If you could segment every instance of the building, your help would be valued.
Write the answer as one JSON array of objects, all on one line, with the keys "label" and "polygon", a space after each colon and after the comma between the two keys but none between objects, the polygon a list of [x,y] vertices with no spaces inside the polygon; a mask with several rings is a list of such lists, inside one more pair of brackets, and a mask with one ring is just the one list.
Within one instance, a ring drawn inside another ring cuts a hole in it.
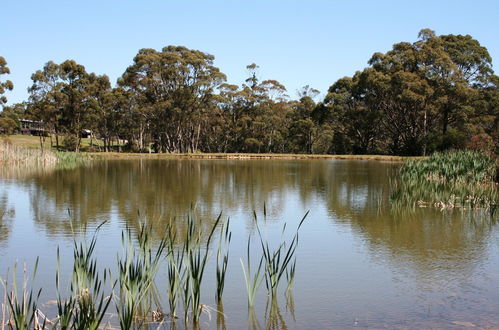
[{"label": "building", "polygon": [[28,135],[43,136],[47,136],[48,134],[47,130],[45,128],[43,121],[37,121],[24,119],[20,119],[20,130],[21,134]]}]

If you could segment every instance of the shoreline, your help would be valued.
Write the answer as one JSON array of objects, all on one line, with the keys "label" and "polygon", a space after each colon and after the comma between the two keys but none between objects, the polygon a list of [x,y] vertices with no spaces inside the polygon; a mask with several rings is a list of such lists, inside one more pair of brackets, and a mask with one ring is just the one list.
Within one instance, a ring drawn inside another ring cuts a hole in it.
[{"label": "shoreline", "polygon": [[261,160],[265,159],[270,160],[313,160],[317,159],[330,160],[371,160],[393,162],[401,162],[408,159],[415,159],[424,157],[397,156],[379,155],[335,155],[313,154],[263,154],[241,153],[154,153],[129,153],[107,152],[82,152],[81,155],[86,155],[93,159],[109,160],[116,159],[202,159],[225,160],[246,160],[257,159]]}]

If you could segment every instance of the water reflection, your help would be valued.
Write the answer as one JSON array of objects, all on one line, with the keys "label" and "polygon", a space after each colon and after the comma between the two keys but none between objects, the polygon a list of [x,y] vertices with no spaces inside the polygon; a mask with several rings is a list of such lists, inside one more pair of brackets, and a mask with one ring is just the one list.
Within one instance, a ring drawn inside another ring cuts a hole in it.
[{"label": "water reflection", "polygon": [[[265,203],[270,219],[276,221],[283,213],[299,218],[310,208],[312,218],[323,210],[328,219],[317,225],[322,232],[331,233],[332,228],[348,228],[353,238],[362,244],[372,263],[388,268],[403,282],[410,282],[403,290],[412,285],[417,288],[411,293],[416,296],[440,291],[440,298],[446,303],[456,297],[444,291],[467,293],[479,291],[472,287],[479,271],[493,278],[489,269],[480,269],[490,256],[490,245],[498,228],[488,215],[457,211],[443,212],[432,209],[420,209],[404,212],[391,210],[389,206],[389,179],[398,164],[364,161],[339,161],[309,160],[305,161],[265,160],[232,161],[214,160],[121,160],[95,162],[87,166],[69,170],[57,170],[16,176],[16,182],[28,191],[34,223],[50,237],[67,237],[72,235],[68,214],[81,225],[94,226],[115,216],[122,223],[136,228],[141,217],[146,218],[157,236],[164,234],[166,221],[171,221],[181,229],[185,222],[177,220],[193,209],[206,226],[212,225],[221,210],[225,216],[239,217],[234,223],[247,221],[238,231],[251,230],[254,224],[250,215],[252,210],[262,210]],[[281,311],[278,304],[267,304],[265,319],[260,319],[251,310],[247,316],[251,328],[278,328],[293,327],[295,308],[293,297],[286,297],[286,308]],[[0,246],[9,234],[13,222],[6,215],[0,219]],[[223,313],[224,309],[221,305],[217,307],[216,325],[220,330],[229,327]],[[313,254],[321,250],[319,239],[313,246],[299,246]],[[0,210],[8,210],[8,197],[5,193],[0,198]],[[498,297],[497,287],[488,297]],[[327,265],[307,264],[311,267],[331,267]],[[297,297],[297,311],[303,306]],[[486,284],[480,283],[480,290],[486,289]],[[359,258],[352,253],[345,258]],[[328,285],[326,280],[315,285]],[[491,271],[498,270],[495,263]],[[307,316],[297,315],[297,320]],[[493,307],[482,307],[488,311]],[[248,235],[244,231],[240,237]]]},{"label": "water reflection", "polygon": [[12,222],[15,212],[13,208],[9,206],[8,199],[8,195],[6,191],[5,191],[0,194],[0,247],[1,249],[8,239],[11,230]]},{"label": "water reflection", "polygon": [[[310,205],[317,197],[325,205],[333,221],[347,224],[375,250],[386,249],[394,259],[414,256],[415,265],[424,269],[426,262],[440,263],[439,256],[445,256],[446,260],[477,260],[490,233],[490,221],[461,221],[466,217],[459,211],[444,213],[431,209],[418,209],[413,212],[391,212],[388,207],[389,191],[389,177],[397,165],[387,163],[360,161],[263,161],[134,160],[130,161],[105,161],[72,170],[59,170],[32,175],[22,180],[31,187],[30,198],[35,221],[50,234],[71,235],[67,210],[71,210],[73,219],[81,223],[99,223],[108,219],[114,212],[128,224],[138,223],[138,210],[157,231],[163,233],[165,220],[187,214],[194,206],[202,219],[215,219],[220,211],[230,215],[242,210],[262,210],[264,202],[270,214],[280,215],[290,195],[297,193],[303,206]],[[7,196],[0,200],[5,206]]]}]

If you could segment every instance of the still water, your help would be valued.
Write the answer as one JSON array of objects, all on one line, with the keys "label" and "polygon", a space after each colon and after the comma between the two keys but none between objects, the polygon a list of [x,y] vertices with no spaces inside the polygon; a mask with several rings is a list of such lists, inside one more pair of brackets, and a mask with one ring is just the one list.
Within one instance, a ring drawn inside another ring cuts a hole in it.
[{"label": "still water", "polygon": [[[116,257],[121,248],[121,231],[127,227],[137,228],[139,221],[146,221],[152,226],[153,236],[160,237],[169,221],[182,228],[190,211],[208,227],[222,211],[223,222],[229,218],[232,238],[223,306],[224,319],[215,311],[203,314],[201,328],[217,328],[223,321],[228,329],[255,328],[321,329],[376,328],[458,328],[466,326],[499,327],[499,225],[486,214],[426,209],[392,211],[389,206],[389,182],[398,165],[373,161],[313,160],[117,160],[96,162],[75,169],[38,171],[2,169],[0,183],[0,275],[4,278],[16,261],[30,268],[38,255],[40,263],[34,286],[43,288],[39,306],[49,314],[55,309],[50,303],[55,297],[56,250],[60,247],[63,274],[71,271],[73,235],[92,233],[99,224],[106,222],[99,231],[96,254],[99,266],[116,270]],[[292,294],[279,300],[278,320],[269,317],[265,284],[261,286],[256,302],[254,315],[248,315],[244,278],[239,259],[245,258],[247,237],[253,238],[252,255],[260,256],[253,211],[258,214],[260,227],[264,236],[274,243],[280,238],[283,224],[292,232],[305,213],[311,211],[300,230],[295,284]],[[202,303],[215,309],[215,272],[212,253],[203,284]],[[162,266],[157,276],[158,291],[166,299],[167,270]],[[112,324],[117,320],[115,315],[109,315]],[[168,311],[168,303],[164,301],[163,310]],[[263,220],[264,206],[267,214]]]}]

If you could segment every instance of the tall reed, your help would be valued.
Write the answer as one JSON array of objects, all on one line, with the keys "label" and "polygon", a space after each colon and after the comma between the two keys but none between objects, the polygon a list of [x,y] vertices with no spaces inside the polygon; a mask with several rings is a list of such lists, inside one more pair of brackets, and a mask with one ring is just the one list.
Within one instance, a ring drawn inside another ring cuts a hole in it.
[{"label": "tall reed", "polygon": [[[73,260],[74,258],[71,286],[72,299],[74,299],[72,314],[72,321],[71,328],[97,330],[101,324],[111,301],[111,296],[106,296],[103,287],[107,282],[110,276],[110,272],[105,268],[101,277],[97,269],[97,261],[93,255],[97,239],[97,234],[99,230],[106,222],[102,222],[96,229],[89,243],[83,239],[78,243],[75,234],[74,243]],[[61,304],[61,311],[66,313],[71,306]],[[58,315],[59,320],[67,316],[67,314]]]},{"label": "tall reed", "polygon": [[122,234],[123,256],[118,256],[117,262],[118,266],[119,300],[116,301],[116,307],[119,319],[121,329],[131,329],[137,321],[140,324],[151,309],[151,305],[142,310],[143,315],[139,315],[145,297],[150,294],[154,284],[154,279],[157,272],[162,254],[166,246],[166,242],[165,237],[161,239],[157,248],[153,251],[149,234],[151,230],[150,227],[140,223],[138,233],[136,238],[138,243],[138,249],[136,249],[133,243],[132,231],[128,227]]},{"label": "tall reed", "polygon": [[251,237],[248,237],[247,247],[246,252],[246,267],[241,258],[240,260],[241,266],[242,268],[246,286],[248,307],[251,308],[254,306],[254,303],[257,292],[260,285],[263,280],[262,271],[262,267],[264,259],[263,255],[260,259],[256,272],[252,275],[251,268]]},{"label": "tall reed", "polygon": [[[28,289],[29,281],[26,266],[24,263],[23,272],[23,282],[20,294],[17,282],[17,262],[14,266],[12,274],[13,275],[12,284],[9,292],[8,280],[1,280],[6,293],[9,311],[7,324],[11,329],[26,330],[39,327],[36,317],[37,307],[37,301],[41,293],[41,287],[35,295],[33,289]],[[33,275],[31,279],[32,284],[37,272],[39,258],[37,258],[34,267]],[[4,323],[2,323],[3,328]]]},{"label": "tall reed", "polygon": [[496,209],[498,202],[498,194],[496,184],[496,166],[495,161],[485,155],[475,151],[465,150],[463,151],[454,151],[443,153],[437,153],[425,159],[406,161],[401,167],[395,180],[391,180],[391,196],[392,206],[398,208],[419,206],[423,207],[434,206],[441,208],[479,208]]},{"label": "tall reed", "polygon": [[[272,250],[271,249],[268,241],[264,241],[255,212],[254,216],[262,250],[263,256],[265,263],[265,269],[264,276],[267,289],[269,294],[273,299],[277,299],[278,287],[283,275],[287,274],[288,278],[288,288],[292,285],[292,281],[294,278],[296,263],[292,262],[298,245],[298,234],[301,227],[309,212],[307,212],[303,217],[299,223],[295,233],[288,246],[283,237],[281,242],[276,249]],[[284,224],[282,234],[284,235],[286,224]],[[289,271],[287,267],[291,267]]]},{"label": "tall reed", "polygon": [[189,217],[188,222],[188,229],[186,237],[186,254],[188,262],[188,275],[186,279],[189,283],[185,286],[189,289],[190,298],[188,298],[191,308],[193,324],[198,324],[202,310],[202,306],[200,301],[201,295],[201,286],[208,257],[211,240],[218,224],[221,218],[221,214],[220,214],[213,225],[208,237],[203,248],[201,244],[201,233],[195,230],[195,226],[193,217]]},{"label": "tall reed", "polygon": [[216,268],[216,300],[219,305],[222,300],[223,292],[225,284],[225,279],[228,265],[229,255],[229,247],[231,239],[232,234],[229,230],[230,224],[230,220],[229,218],[225,224],[220,228],[220,235],[218,247],[217,251]]},{"label": "tall reed", "polygon": [[25,165],[34,166],[51,165],[55,165],[58,161],[55,153],[49,150],[43,150],[32,148],[28,148],[14,145],[3,139],[0,143],[0,165]]}]

